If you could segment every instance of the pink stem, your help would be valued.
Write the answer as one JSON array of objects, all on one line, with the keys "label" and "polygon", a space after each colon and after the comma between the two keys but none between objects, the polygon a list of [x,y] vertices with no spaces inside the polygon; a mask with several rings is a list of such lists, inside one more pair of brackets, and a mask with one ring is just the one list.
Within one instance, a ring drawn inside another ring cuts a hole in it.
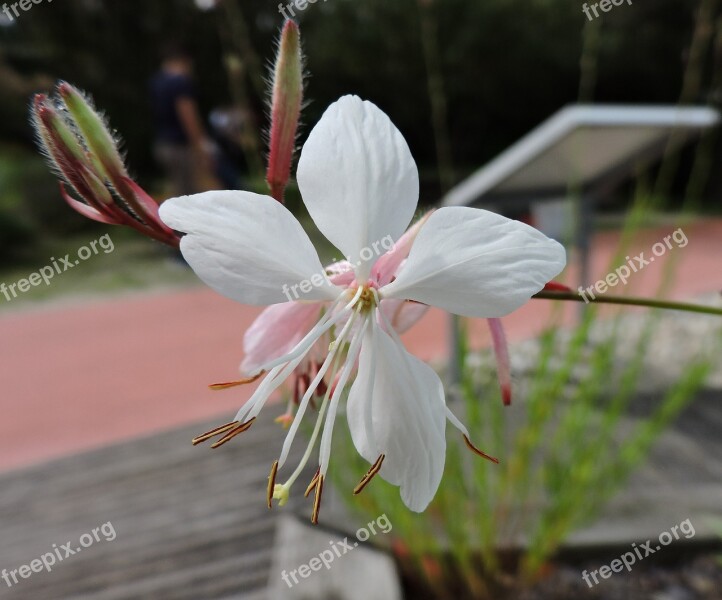
[{"label": "pink stem", "polygon": [[501,320],[496,317],[487,319],[492,337],[494,351],[496,356],[498,377],[504,405],[509,406],[512,400],[511,375],[510,360],[509,356],[507,338]]}]

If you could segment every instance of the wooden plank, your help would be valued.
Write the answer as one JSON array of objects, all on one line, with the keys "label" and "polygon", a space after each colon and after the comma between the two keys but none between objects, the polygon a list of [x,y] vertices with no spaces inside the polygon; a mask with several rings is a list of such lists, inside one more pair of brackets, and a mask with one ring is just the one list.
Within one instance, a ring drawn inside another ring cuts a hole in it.
[{"label": "wooden plank", "polygon": [[99,532],[101,540],[53,566],[51,572],[35,573],[10,588],[0,578],[0,598],[76,598],[86,600],[126,600],[142,598],[206,599],[217,598],[264,599],[277,523],[281,511],[294,511],[295,504],[270,512],[264,503],[269,466],[276,459],[286,432],[272,422],[275,415],[268,413],[247,433],[214,452],[207,447],[191,447],[191,438],[218,423],[205,423],[168,432],[0,476],[0,569],[14,570],[71,540],[75,549],[81,536],[110,521],[117,537],[110,542]]}]

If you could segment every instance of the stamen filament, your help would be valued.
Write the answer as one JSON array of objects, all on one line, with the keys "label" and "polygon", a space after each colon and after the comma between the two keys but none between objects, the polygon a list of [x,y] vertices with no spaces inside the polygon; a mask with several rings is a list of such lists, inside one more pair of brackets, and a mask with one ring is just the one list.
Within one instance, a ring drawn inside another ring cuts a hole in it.
[{"label": "stamen filament", "polygon": [[197,437],[192,440],[192,444],[195,446],[208,440],[216,436],[224,433],[237,426],[240,423],[237,421],[233,421],[209,431]]},{"label": "stamen filament", "polygon": [[[279,461],[281,466],[285,464],[293,441],[304,416],[311,398],[315,390],[331,365],[334,364],[336,358],[342,347],[344,341],[356,317],[356,312],[349,319],[340,333],[337,337],[336,342],[331,349],[311,384],[305,393],[297,410],[296,415],[284,443]],[[335,377],[338,365],[332,369],[331,382]],[[324,397],[328,395],[331,385],[326,390]]]},{"label": "stamen filament", "polygon": [[381,454],[374,464],[364,476],[359,483],[353,490],[353,494],[357,495],[362,492],[365,488],[371,481],[374,477],[380,470],[386,455]]},{"label": "stamen filament", "polygon": [[265,375],[266,371],[262,371],[257,374],[251,377],[236,381],[221,383],[217,383],[209,385],[209,388],[214,391],[218,391],[227,389],[252,383],[256,381]]},{"label": "stamen filament", "polygon": [[473,452],[479,456],[488,460],[496,464],[500,464],[498,459],[487,454],[483,452],[475,446],[472,443],[467,435],[463,435],[464,440],[468,448]]},{"label": "stamen filament", "polygon": [[211,446],[212,449],[216,449],[221,446],[225,444],[234,438],[238,435],[248,430],[256,419],[255,417],[233,429],[222,438]]},{"label": "stamen filament", "polygon": [[316,472],[311,482],[306,490],[304,494],[304,496],[306,499],[315,488],[319,480],[320,474],[320,466],[319,468]]},{"label": "stamen filament", "polygon": [[[330,386],[324,397],[311,438],[308,443],[305,453],[294,472],[286,483],[286,487],[289,487],[294,483],[305,467],[310,457],[316,442],[329,402],[329,397],[331,393],[331,388]],[[341,352],[337,351],[341,346],[343,339],[340,335],[337,339],[337,344],[332,351],[334,358],[331,379],[334,379],[340,366]],[[350,326],[347,322],[347,325],[342,332],[345,336]],[[348,321],[353,321],[353,317]]]},{"label": "stamen filament", "polygon": [[[344,308],[342,312],[324,323],[323,318],[319,323],[296,347],[291,353],[274,361],[277,364],[280,360],[280,365],[275,366],[264,380],[251,398],[237,414],[236,419],[240,421],[257,416],[263,408],[270,395],[286,380],[321,336],[347,314],[348,310]],[[305,347],[299,348],[305,343]]]},{"label": "stamen filament", "polygon": [[310,439],[304,454],[296,469],[284,485],[290,487],[300,475],[305,467],[310,457],[319,433],[328,404],[328,396],[326,396],[321,406],[312,435]]},{"label": "stamen filament", "polygon": [[328,468],[330,458],[333,429],[339,402],[344,389],[352,372],[361,349],[361,343],[369,323],[369,319],[365,318],[363,324],[354,336],[351,342],[345,364],[334,390],[323,433],[320,446],[320,463],[322,476],[325,476]]},{"label": "stamen filament", "polygon": [[324,481],[324,476],[319,474],[318,481],[316,487],[316,491],[313,509],[312,518],[312,524],[317,525],[322,497]]},{"label": "stamen filament", "polygon": [[[296,346],[291,352],[284,356],[278,358],[263,365],[262,368],[267,371],[274,367],[284,364],[296,359],[300,355],[305,355],[310,349],[318,338],[341,320],[352,309],[354,304],[361,294],[363,288],[359,288],[353,299],[334,316],[333,311],[340,300],[344,299],[342,294],[328,309],[326,313],[319,322]],[[312,339],[311,347],[306,347],[311,339]]]},{"label": "stamen filament", "polygon": [[273,464],[268,478],[267,497],[267,505],[269,509],[272,509],[273,492],[275,488],[275,484],[278,468],[278,461],[276,460]]}]

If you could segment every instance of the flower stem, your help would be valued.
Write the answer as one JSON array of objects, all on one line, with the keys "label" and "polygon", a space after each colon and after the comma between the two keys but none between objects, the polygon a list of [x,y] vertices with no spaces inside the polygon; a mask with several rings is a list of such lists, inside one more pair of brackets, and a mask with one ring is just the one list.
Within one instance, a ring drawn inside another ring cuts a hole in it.
[{"label": "flower stem", "polygon": [[566,301],[585,302],[591,304],[609,304],[618,305],[639,306],[660,309],[673,310],[722,316],[722,308],[694,304],[644,298],[609,296],[598,296],[594,299],[585,299],[579,293],[571,292],[543,291],[533,296],[534,299],[557,300]]}]

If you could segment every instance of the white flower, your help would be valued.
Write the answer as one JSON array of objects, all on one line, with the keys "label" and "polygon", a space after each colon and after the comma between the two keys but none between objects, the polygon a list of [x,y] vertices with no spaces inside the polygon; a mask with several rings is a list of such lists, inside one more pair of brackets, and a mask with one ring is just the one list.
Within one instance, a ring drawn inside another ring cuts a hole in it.
[{"label": "white flower", "polygon": [[[468,317],[499,318],[519,308],[565,267],[565,249],[529,226],[486,211],[463,207],[438,209],[421,225],[407,258],[392,282],[380,281],[374,271],[377,256],[367,250],[388,236],[397,241],[409,225],[417,205],[419,184],[417,168],[403,136],[380,109],[355,97],[344,97],[331,106],[311,133],[300,156],[297,177],[305,205],[318,228],[354,265],[355,277],[349,286],[335,286],[326,276],[299,300],[327,303],[321,318],[289,353],[259,367],[263,381],[232,422],[195,439],[196,443],[224,433],[217,446],[249,428],[270,396],[295,369],[320,338],[330,332],[334,340],[321,367],[302,399],[278,460],[269,477],[269,507],[273,496],[285,503],[292,485],[313,453],[320,435],[319,469],[307,492],[316,491],[313,522],[317,521],[323,483],[329,467],[333,427],[343,394],[357,365],[357,373],[349,391],[346,410],[353,441],[359,453],[373,466],[355,491],[359,492],[376,473],[399,488],[403,501],[413,511],[423,511],[435,495],[442,476],[446,452],[445,429],[447,419],[460,430],[472,450],[467,429],[447,410],[442,382],[430,367],[407,352],[379,305],[387,301],[416,301]],[[161,217],[168,226],[187,234],[180,243],[183,255],[201,279],[219,293],[245,304],[268,305],[288,302],[283,290],[324,273],[318,255],[298,221],[284,206],[269,197],[246,192],[224,191],[172,199],[161,205]],[[329,382],[305,456],[285,484],[275,484],[277,473],[285,464],[296,433],[314,391],[325,378]]]}]

